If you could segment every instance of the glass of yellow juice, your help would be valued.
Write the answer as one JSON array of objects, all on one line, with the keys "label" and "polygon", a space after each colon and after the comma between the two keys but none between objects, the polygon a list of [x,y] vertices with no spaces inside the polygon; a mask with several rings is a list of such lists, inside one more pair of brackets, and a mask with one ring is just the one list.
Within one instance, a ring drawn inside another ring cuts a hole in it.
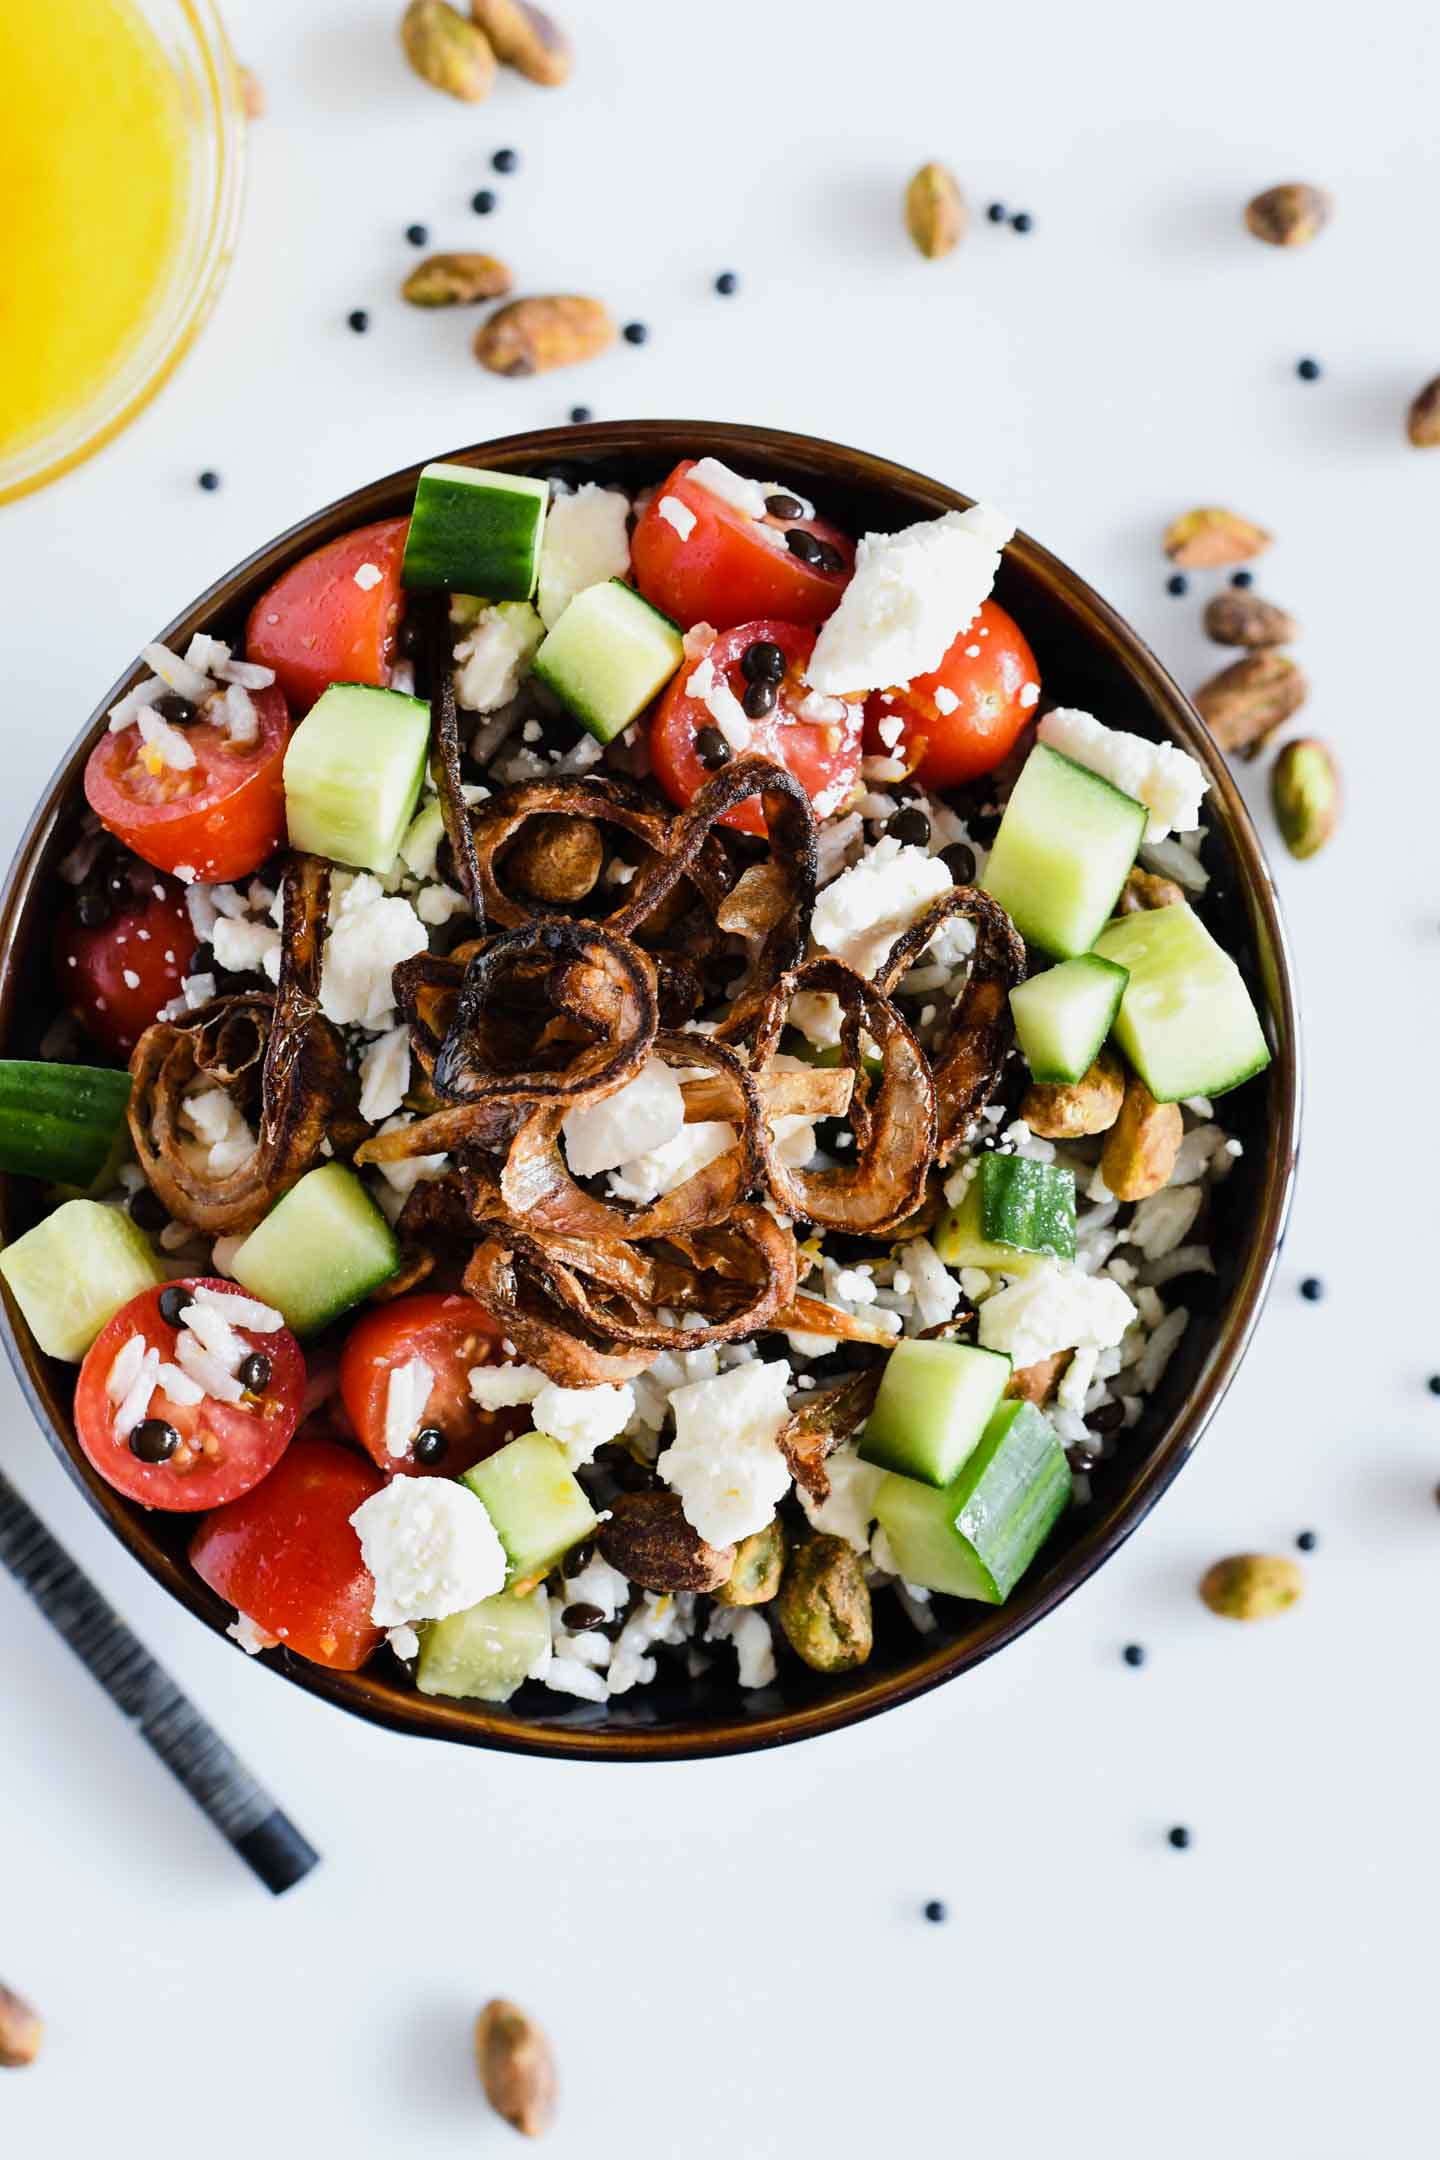
[{"label": "glass of yellow juice", "polygon": [[238,74],[213,0],[0,0],[0,419],[0,503],[40,486],[89,456],[135,416],[167,379],[203,325],[220,287],[234,246],[243,184],[245,122]]}]

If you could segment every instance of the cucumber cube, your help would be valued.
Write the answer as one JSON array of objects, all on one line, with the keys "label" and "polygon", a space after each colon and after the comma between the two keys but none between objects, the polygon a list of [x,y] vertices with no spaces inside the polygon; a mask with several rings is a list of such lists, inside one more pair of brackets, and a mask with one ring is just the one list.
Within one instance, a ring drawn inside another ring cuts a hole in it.
[{"label": "cucumber cube", "polygon": [[1223,1094],[1265,1068],[1271,1055],[1248,991],[1238,969],[1187,904],[1179,903],[1111,921],[1097,940],[1097,953],[1130,971],[1113,1031],[1119,1044],[1152,1095],[1161,1102]]},{"label": "cucumber cube", "polygon": [[549,484],[544,480],[435,461],[423,468],[418,484],[401,574],[405,587],[439,589],[481,596],[490,601],[529,600],[536,587]]},{"label": "cucumber cube", "polygon": [[392,1229],[354,1172],[339,1163],[327,1163],[308,1172],[282,1197],[233,1255],[230,1272],[243,1288],[282,1313],[288,1326],[299,1335],[313,1334],[393,1276],[400,1262],[400,1249]]},{"label": "cucumber cube", "polygon": [[585,588],[570,601],[538,649],[533,672],[550,687],[585,728],[602,743],[608,743],[638,716],[679,667],[684,655],[682,635],[674,624],[622,581],[614,579]]},{"label": "cucumber cube", "polygon": [[430,735],[429,706],[422,700],[386,689],[360,685],[331,684],[294,731],[285,754],[283,770],[288,836],[293,847],[347,866],[384,873],[392,866],[415,810],[423,780]]},{"label": "cucumber cube", "polygon": [[984,1242],[1071,1259],[1075,1250],[1075,1176],[1072,1170],[1022,1157],[990,1152],[981,1157],[974,1182],[979,1194],[979,1227]]},{"label": "cucumber cube", "polygon": [[875,1403],[858,1448],[865,1461],[934,1487],[948,1486],[980,1439],[1009,1379],[1012,1361],[1003,1354],[950,1341],[909,1339],[898,1343],[886,1364]]},{"label": "cucumber cube", "polygon": [[1028,979],[1009,993],[1019,1044],[1035,1082],[1042,1084],[1067,1084],[1080,1080],[1092,1065],[1111,1030],[1128,978],[1126,969],[1093,953],[1083,954]]},{"label": "cucumber cube", "polygon": [[1088,952],[1106,922],[1135,859],[1148,822],[1148,809],[1090,770],[1041,743],[1030,752],[1004,812],[981,885],[1007,911],[1026,941],[1062,958]]},{"label": "cucumber cube", "polygon": [[1045,1264],[1046,1255],[987,1239],[983,1228],[981,1172],[977,1169],[959,1203],[945,1212],[931,1238],[937,1253],[948,1268],[971,1267],[1013,1276],[1025,1274]]},{"label": "cucumber cube", "polygon": [[143,1232],[125,1212],[87,1199],[66,1202],[0,1253],[0,1272],[40,1348],[51,1357],[73,1362],[81,1360],[108,1321],[134,1297],[164,1281],[166,1275]]},{"label": "cucumber cube", "polygon": [[942,1492],[904,1476],[887,1476],[876,1497],[876,1513],[903,1579],[931,1590],[996,1605],[1004,1602],[1031,1562],[1070,1499],[1071,1477],[1061,1445],[1049,1421],[1030,1403],[1009,1400],[1000,1405],[955,1481]]},{"label": "cucumber cube", "polygon": [[524,1594],[506,1590],[466,1610],[424,1626],[416,1671],[418,1692],[433,1696],[479,1699],[499,1703],[508,1702],[549,1646],[550,1636],[547,1599],[543,1592]]},{"label": "cucumber cube", "polygon": [[532,1584],[543,1578],[568,1550],[592,1533],[598,1521],[581,1486],[569,1470],[562,1447],[551,1437],[534,1432],[518,1436],[464,1474],[463,1481],[483,1501],[510,1561],[509,1587]]}]

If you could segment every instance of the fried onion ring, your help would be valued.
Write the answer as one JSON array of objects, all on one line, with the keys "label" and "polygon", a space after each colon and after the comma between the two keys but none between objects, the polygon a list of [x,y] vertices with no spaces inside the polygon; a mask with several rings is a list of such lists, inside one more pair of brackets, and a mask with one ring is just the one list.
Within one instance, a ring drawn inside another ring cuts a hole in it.
[{"label": "fried onion ring", "polygon": [[880,1384],[881,1370],[859,1372],[816,1388],[788,1418],[775,1438],[797,1484],[819,1505],[830,1497],[830,1481],[824,1459],[861,1430],[871,1413]]},{"label": "fried onion ring", "polygon": [[878,990],[892,998],[910,969],[946,922],[961,916],[976,925],[977,939],[964,990],[947,1018],[932,1066],[937,1110],[938,1162],[947,1162],[997,1088],[1015,1034],[1008,992],[1025,977],[1025,947],[1008,914],[982,890],[967,885],[940,896],[893,946],[875,979]]}]

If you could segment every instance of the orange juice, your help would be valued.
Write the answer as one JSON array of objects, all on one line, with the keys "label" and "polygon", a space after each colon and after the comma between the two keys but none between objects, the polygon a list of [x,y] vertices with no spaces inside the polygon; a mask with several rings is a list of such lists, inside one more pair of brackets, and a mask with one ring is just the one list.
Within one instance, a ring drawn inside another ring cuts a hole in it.
[{"label": "orange juice", "polygon": [[0,0],[0,449],[11,453],[83,407],[122,369],[149,327],[176,266],[185,229],[190,160],[180,84],[153,32],[129,0]]}]

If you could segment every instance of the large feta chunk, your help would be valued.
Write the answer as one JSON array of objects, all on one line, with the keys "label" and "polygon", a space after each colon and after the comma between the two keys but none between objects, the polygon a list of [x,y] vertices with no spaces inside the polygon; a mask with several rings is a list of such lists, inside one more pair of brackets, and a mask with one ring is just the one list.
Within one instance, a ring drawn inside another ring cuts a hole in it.
[{"label": "large feta chunk", "polygon": [[217,913],[210,941],[220,968],[237,973],[272,972],[268,964],[274,957],[277,973],[281,939],[279,930],[268,923],[233,919]]},{"label": "large feta chunk", "polygon": [[872,978],[892,947],[932,900],[951,889],[951,876],[941,859],[886,835],[859,862],[836,879],[817,897],[812,916],[812,935],[817,946],[840,957],[862,975]]},{"label": "large feta chunk", "polygon": [[572,1471],[589,1462],[599,1447],[616,1438],[630,1421],[635,1405],[634,1391],[628,1384],[567,1388],[549,1382],[535,1395],[532,1412],[536,1430],[548,1435],[561,1446]]},{"label": "large feta chunk", "polygon": [[675,1390],[670,1400],[676,1427],[676,1441],[659,1456],[656,1467],[663,1480],[680,1496],[686,1520],[710,1543],[723,1546],[768,1525],[792,1479],[776,1438],[788,1414],[786,1391],[791,1372],[787,1362],[752,1359],[717,1376]]},{"label": "large feta chunk", "polygon": [[503,1589],[507,1564],[503,1546],[482,1501],[460,1482],[438,1477],[398,1477],[366,1500],[349,1518],[360,1540],[362,1559],[374,1578],[372,1620],[382,1628],[442,1617],[467,1609]]},{"label": "large feta chunk", "polygon": [[1203,768],[1189,753],[1170,743],[1155,743],[1132,733],[1107,727],[1092,715],[1078,709],[1055,708],[1039,722],[1038,737],[1051,748],[1090,769],[1148,808],[1150,815],[1145,837],[1147,845],[1166,839],[1172,831],[1191,831],[1198,826],[1207,783]]},{"label": "large feta chunk", "polygon": [[513,700],[525,670],[545,633],[545,624],[528,602],[516,601],[484,606],[465,637],[454,647],[456,700],[463,709],[483,713],[495,710]]},{"label": "large feta chunk", "polygon": [[625,494],[586,482],[573,493],[553,496],[543,532],[536,605],[545,628],[551,628],[572,598],[593,585],[625,575],[629,567],[628,500]]},{"label": "large feta chunk", "polygon": [[569,1111],[561,1124],[566,1156],[574,1176],[590,1176],[613,1169],[662,1147],[679,1133],[684,1123],[684,1099],[675,1073],[661,1058],[650,1057],[637,1075],[607,1099]]},{"label": "large feta chunk", "polygon": [[979,1306],[979,1340],[984,1347],[1009,1354],[1017,1371],[1062,1351],[1087,1346],[1102,1349],[1117,1345],[1137,1315],[1133,1303],[1119,1284],[1108,1278],[1087,1276],[1071,1263],[1048,1259],[987,1299]]},{"label": "large feta chunk", "polygon": [[808,682],[821,691],[842,694],[902,685],[936,668],[960,632],[967,628],[992,590],[1003,546],[1013,537],[1014,525],[986,506],[918,523],[894,534],[868,534],[859,541],[855,570],[835,611],[821,629],[807,671]]},{"label": "large feta chunk", "polygon": [[337,1026],[358,1023],[375,1033],[389,1026],[395,1005],[390,974],[397,963],[427,949],[428,935],[408,899],[386,895],[378,880],[368,873],[355,876],[332,908],[331,926],[324,950],[320,990],[321,1011]]}]

